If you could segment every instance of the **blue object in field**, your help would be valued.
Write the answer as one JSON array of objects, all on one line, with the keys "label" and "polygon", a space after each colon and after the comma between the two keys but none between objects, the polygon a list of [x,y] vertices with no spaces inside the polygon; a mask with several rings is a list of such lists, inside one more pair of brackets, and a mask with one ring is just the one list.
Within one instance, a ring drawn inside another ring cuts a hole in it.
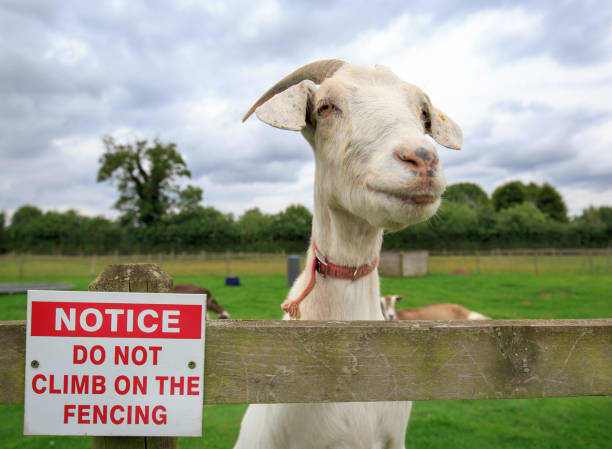
[{"label": "blue object in field", "polygon": [[228,286],[240,286],[239,276],[227,276],[225,280],[225,285]]}]

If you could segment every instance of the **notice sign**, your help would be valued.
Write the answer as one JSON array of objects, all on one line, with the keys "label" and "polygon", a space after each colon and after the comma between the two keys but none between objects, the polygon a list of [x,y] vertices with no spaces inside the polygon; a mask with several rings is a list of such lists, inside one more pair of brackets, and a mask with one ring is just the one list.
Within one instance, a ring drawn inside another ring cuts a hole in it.
[{"label": "notice sign", "polygon": [[205,316],[205,295],[55,291],[28,291],[25,386],[24,435],[200,436],[202,425]]}]

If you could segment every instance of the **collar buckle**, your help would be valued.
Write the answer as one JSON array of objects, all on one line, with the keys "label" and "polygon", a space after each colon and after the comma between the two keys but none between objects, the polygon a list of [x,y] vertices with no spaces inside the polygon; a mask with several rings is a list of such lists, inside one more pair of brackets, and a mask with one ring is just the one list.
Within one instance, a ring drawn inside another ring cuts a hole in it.
[{"label": "collar buckle", "polygon": [[328,263],[324,260],[323,260],[316,255],[315,257],[317,265],[317,271],[321,274],[323,278],[327,277],[329,267]]}]

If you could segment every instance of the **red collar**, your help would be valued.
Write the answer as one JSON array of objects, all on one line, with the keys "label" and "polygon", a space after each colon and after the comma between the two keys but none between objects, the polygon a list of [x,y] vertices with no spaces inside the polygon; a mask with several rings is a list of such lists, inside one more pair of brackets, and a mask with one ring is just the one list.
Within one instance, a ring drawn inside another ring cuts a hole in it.
[{"label": "red collar", "polygon": [[334,264],[328,260],[326,256],[322,256],[319,251],[314,240],[312,240],[313,254],[313,258],[310,271],[310,279],[308,284],[301,294],[296,299],[287,299],[281,304],[281,308],[293,318],[299,318],[300,314],[299,309],[300,302],[311,292],[314,287],[316,280],[315,272],[320,273],[324,278],[328,276],[334,278],[354,281],[368,275],[376,269],[379,260],[378,258],[370,263],[355,267],[348,267]]},{"label": "red collar", "polygon": [[378,259],[375,259],[373,262],[356,267],[348,267],[335,264],[329,261],[326,256],[321,255],[313,239],[312,243],[314,256],[315,270],[324,277],[330,276],[330,277],[338,279],[349,279],[354,281],[369,274],[377,267]]}]

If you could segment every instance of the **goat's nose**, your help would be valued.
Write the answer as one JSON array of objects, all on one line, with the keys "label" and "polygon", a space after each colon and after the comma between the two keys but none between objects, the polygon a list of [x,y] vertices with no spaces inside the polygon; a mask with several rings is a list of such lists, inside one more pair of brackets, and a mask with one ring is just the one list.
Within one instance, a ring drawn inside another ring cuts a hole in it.
[{"label": "goat's nose", "polygon": [[396,158],[406,166],[414,174],[420,176],[433,176],[433,171],[437,168],[438,162],[438,158],[435,151],[429,150],[423,147],[418,147],[414,150],[401,147],[397,149],[395,153]]}]

